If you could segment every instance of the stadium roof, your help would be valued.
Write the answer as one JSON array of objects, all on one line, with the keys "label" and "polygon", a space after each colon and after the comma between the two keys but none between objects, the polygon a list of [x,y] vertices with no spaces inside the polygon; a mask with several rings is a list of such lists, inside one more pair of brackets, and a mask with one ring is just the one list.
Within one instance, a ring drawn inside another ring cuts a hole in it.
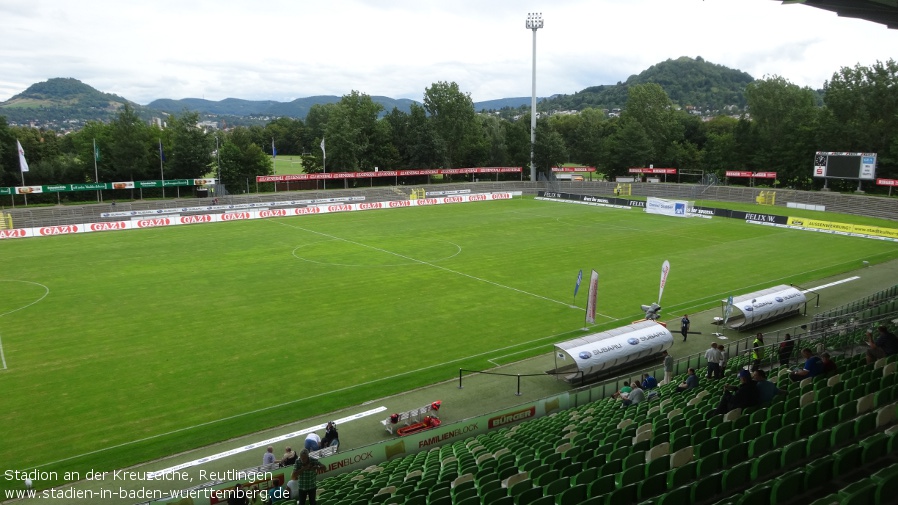
[{"label": "stadium roof", "polygon": [[891,29],[898,29],[898,0],[781,0],[783,4],[792,3],[799,3],[837,13],[841,17],[857,18],[884,24]]}]

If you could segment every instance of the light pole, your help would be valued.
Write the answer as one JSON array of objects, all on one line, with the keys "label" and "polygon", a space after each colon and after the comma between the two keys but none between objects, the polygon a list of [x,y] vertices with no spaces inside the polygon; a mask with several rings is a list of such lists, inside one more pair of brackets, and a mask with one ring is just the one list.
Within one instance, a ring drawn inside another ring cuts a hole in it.
[{"label": "light pole", "polygon": [[532,30],[533,34],[533,48],[532,55],[533,59],[532,66],[532,85],[531,108],[531,139],[530,164],[531,182],[537,181],[534,159],[535,133],[536,125],[536,33],[539,28],[543,28],[544,24],[541,13],[528,13],[526,24],[526,28]]}]

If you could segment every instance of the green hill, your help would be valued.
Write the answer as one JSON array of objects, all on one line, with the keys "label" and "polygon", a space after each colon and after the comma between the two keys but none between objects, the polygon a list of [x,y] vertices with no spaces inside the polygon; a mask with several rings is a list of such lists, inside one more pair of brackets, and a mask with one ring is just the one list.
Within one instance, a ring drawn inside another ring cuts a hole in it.
[{"label": "green hill", "polygon": [[[339,102],[342,97],[334,96],[314,96],[296,99],[290,102],[266,101],[255,101],[230,98],[219,101],[213,101],[191,98],[178,100],[166,99],[158,99],[148,104],[147,108],[172,113],[178,113],[186,109],[204,114],[228,115],[237,116],[282,116],[304,119],[313,105],[320,105]],[[371,96],[373,101],[384,106],[384,113],[388,113],[395,107],[404,112],[409,112],[412,103],[417,102],[407,99],[396,99],[380,96]]]},{"label": "green hill", "polygon": [[691,106],[702,109],[719,110],[731,104],[743,109],[745,105],[744,93],[746,86],[755,79],[747,73],[720,65],[707,62],[701,58],[681,57],[675,60],[670,59],[652,66],[637,75],[630,76],[626,81],[611,85],[594,86],[570,95],[559,95],[541,102],[539,108],[545,110],[559,109],[566,110],[581,110],[588,107],[599,108],[622,108],[626,103],[629,87],[640,84],[655,83],[661,85],[673,102],[683,107]]},{"label": "green hill", "polygon": [[24,91],[4,102],[0,102],[0,114],[12,122],[21,121],[55,121],[72,119],[85,120],[105,120],[110,119],[128,102],[140,113],[142,107],[117,95],[102,92],[74,78],[53,78],[46,81],[31,85]]}]

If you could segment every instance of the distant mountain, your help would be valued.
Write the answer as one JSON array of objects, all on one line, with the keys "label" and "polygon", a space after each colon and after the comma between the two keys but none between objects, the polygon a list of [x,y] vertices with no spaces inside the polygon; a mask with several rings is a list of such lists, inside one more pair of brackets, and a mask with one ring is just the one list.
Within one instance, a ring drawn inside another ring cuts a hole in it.
[{"label": "distant mountain", "polygon": [[755,80],[752,76],[744,72],[708,62],[701,58],[681,57],[675,60],[670,59],[652,66],[639,74],[631,76],[624,82],[619,82],[615,85],[607,85],[590,87],[571,95],[559,95],[541,102],[540,109],[546,110],[559,109],[568,109],[581,110],[588,107],[599,108],[622,108],[626,103],[629,86],[647,83],[657,83],[663,88],[674,103],[683,107],[691,106],[703,109],[718,110],[728,105],[735,105],[741,108],[745,106],[744,92],[747,85]]},{"label": "distant mountain", "polygon": [[[334,96],[314,96],[294,100],[290,102],[264,101],[253,101],[230,98],[219,101],[213,101],[191,98],[178,100],[164,99],[155,100],[146,106],[151,109],[171,113],[179,113],[184,110],[194,111],[205,114],[244,116],[283,116],[304,119],[313,105],[322,105],[339,102],[342,97]],[[417,102],[407,99],[395,99],[379,96],[371,96],[373,102],[383,105],[385,114],[390,112],[394,107],[404,112],[408,113],[412,104]]]},{"label": "distant mountain", "polygon": [[[228,124],[262,124],[270,117],[291,117],[304,119],[313,105],[335,103],[342,98],[337,96],[313,96],[286,102],[267,100],[256,101],[232,98],[216,101],[192,98],[176,100],[159,98],[144,107],[113,94],[101,92],[73,78],[54,78],[34,85],[0,104],[0,114],[13,124],[26,124],[32,122],[39,126],[57,129],[71,129],[88,120],[111,120],[125,103],[130,103],[141,117],[147,119],[167,113],[177,114],[186,110],[200,113],[201,117],[229,116]],[[642,72],[614,85],[593,86],[570,95],[557,95],[539,99],[539,110],[581,110],[588,107],[613,109],[625,106],[629,86],[651,82],[661,85],[673,102],[683,107],[692,106],[702,110],[720,110],[729,105],[745,106],[744,89],[754,79],[747,73],[704,61],[701,57],[682,57],[656,64]],[[476,111],[503,110],[510,115],[529,108],[530,97],[518,97],[475,102]],[[384,106],[384,115],[395,108],[408,113],[414,100],[372,96],[373,101]]]},{"label": "distant mountain", "polygon": [[138,111],[141,107],[117,95],[102,92],[74,78],[54,78],[35,84],[6,101],[0,103],[0,115],[6,116],[9,121],[76,120],[97,120],[111,118],[124,104],[129,103]]},{"label": "distant mountain", "polygon": [[[474,103],[475,110],[478,111],[500,110],[506,108],[510,108],[515,109],[521,107],[529,107],[531,103],[531,97],[517,97],[513,98],[507,98],[490,100]],[[538,103],[545,99],[537,97]]]}]

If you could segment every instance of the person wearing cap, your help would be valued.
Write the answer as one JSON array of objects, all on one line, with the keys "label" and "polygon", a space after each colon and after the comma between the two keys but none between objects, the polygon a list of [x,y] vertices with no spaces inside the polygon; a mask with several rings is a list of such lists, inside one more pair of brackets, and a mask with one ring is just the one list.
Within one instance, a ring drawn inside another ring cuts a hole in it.
[{"label": "person wearing cap", "polygon": [[715,414],[725,414],[733,409],[755,406],[759,404],[759,394],[756,383],[752,380],[750,371],[742,369],[738,374],[740,384],[737,386],[727,385],[723,387],[725,391],[720,403],[715,411]]},{"label": "person wearing cap", "polygon": [[295,464],[294,468],[297,475],[298,501],[299,505],[305,505],[307,497],[311,505],[316,505],[317,479],[318,470],[326,468],[315,458],[311,457],[308,449],[303,449],[300,453],[299,458]]}]

